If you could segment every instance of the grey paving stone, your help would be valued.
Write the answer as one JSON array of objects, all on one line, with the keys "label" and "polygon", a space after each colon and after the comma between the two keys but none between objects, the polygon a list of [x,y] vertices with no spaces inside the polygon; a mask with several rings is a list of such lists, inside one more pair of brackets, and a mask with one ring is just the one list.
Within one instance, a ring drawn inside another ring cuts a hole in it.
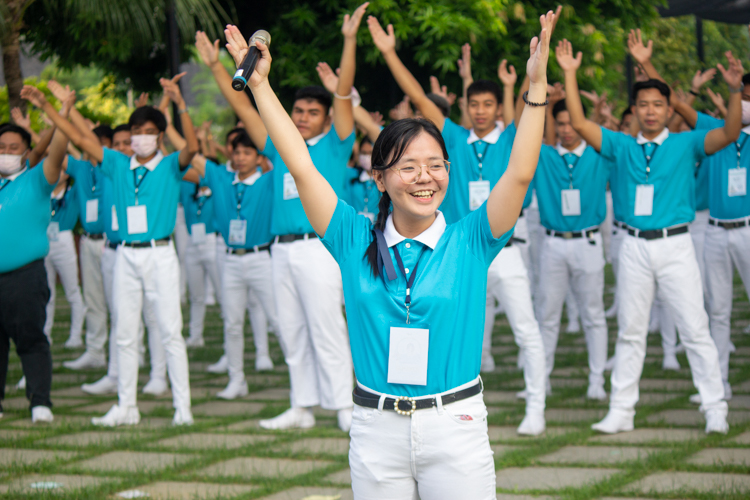
[{"label": "grey paving stone", "polygon": [[349,489],[324,488],[316,487],[296,487],[270,496],[264,497],[258,500],[307,500],[353,500],[353,492]]},{"label": "grey paving stone", "polygon": [[750,465],[750,449],[728,448],[708,448],[700,451],[694,455],[688,458],[687,462],[692,464],[703,465],[732,465],[745,466]]},{"label": "grey paving stone", "polygon": [[136,435],[132,433],[118,432],[81,432],[77,433],[69,434],[44,439],[40,441],[44,445],[63,445],[77,447],[81,447],[101,445],[109,445],[119,441],[133,439]]},{"label": "grey paving stone", "polygon": [[249,394],[246,398],[252,400],[281,400],[288,401],[290,396],[289,395],[289,389],[277,388],[269,389]]},{"label": "grey paving stone", "polygon": [[607,414],[607,410],[604,408],[599,409],[546,409],[545,414],[546,422],[573,423],[591,421],[603,418]]},{"label": "grey paving stone", "polygon": [[684,397],[684,394],[676,393],[654,393],[642,392],[639,396],[639,401],[637,402],[637,406],[642,406],[659,405],[671,400],[682,397]]},{"label": "grey paving stone", "polygon": [[259,423],[259,419],[253,419],[251,420],[243,421],[234,423],[227,426],[221,429],[231,432],[239,432],[249,430],[260,429]]},{"label": "grey paving stone", "polygon": [[556,368],[552,371],[551,376],[554,377],[583,377],[588,376],[589,369],[581,367],[565,367],[563,368]]},{"label": "grey paving stone", "polygon": [[543,456],[538,459],[539,462],[550,464],[556,463],[561,464],[574,464],[578,463],[597,464],[616,464],[628,461],[645,459],[649,455],[660,450],[652,448],[622,447],[598,446],[566,446],[552,453]]},{"label": "grey paving stone", "polygon": [[69,468],[99,471],[112,471],[129,472],[158,471],[177,466],[194,459],[194,455],[163,453],[140,452],[120,451],[116,451],[71,464]]},{"label": "grey paving stone", "polygon": [[496,444],[491,446],[491,448],[494,453],[494,458],[499,458],[508,453],[522,448],[524,447],[518,446],[507,445],[501,444]]},{"label": "grey paving stone", "polygon": [[[511,426],[488,426],[488,432],[490,441],[503,441],[526,440],[533,439],[535,438],[517,435],[517,427]],[[543,436],[548,437],[552,437],[561,435],[576,431],[578,429],[563,427],[550,427],[548,426]]]},{"label": "grey paving stone", "polygon": [[524,400],[519,400],[516,396],[516,391],[495,391],[485,390],[483,393],[484,402],[487,404],[510,403],[524,403]]},{"label": "grey paving stone", "polygon": [[728,401],[729,409],[750,409],[750,396],[746,395],[733,395],[732,399]]},{"label": "grey paving stone", "polygon": [[330,410],[322,408],[318,406],[313,408],[313,413],[316,418],[323,417],[330,418],[334,418],[338,415],[336,410]]},{"label": "grey paving stone", "polygon": [[200,470],[198,474],[211,477],[217,477],[238,476],[248,479],[260,477],[283,477],[288,478],[308,473],[318,468],[327,467],[334,462],[319,460],[302,460],[244,457],[220,462]]},{"label": "grey paving stone", "polygon": [[639,386],[641,391],[683,391],[696,390],[691,380],[673,379],[641,379]]},{"label": "grey paving stone", "polygon": [[525,495],[507,494],[503,493],[499,493],[496,498],[499,500],[556,500],[561,497],[555,496],[551,496],[545,495],[539,496]]},{"label": "grey paving stone", "polygon": [[195,416],[249,416],[254,415],[261,411],[266,406],[261,403],[230,401],[214,401],[192,407],[192,411]]},{"label": "grey paving stone", "polygon": [[750,431],[747,431],[743,433],[728,441],[731,443],[741,444],[746,445],[750,445]]},{"label": "grey paving stone", "polygon": [[89,425],[91,421],[90,417],[78,415],[61,415],[57,414],[54,418],[53,422],[49,423],[32,423],[31,418],[25,418],[8,421],[7,425],[12,427],[29,428],[52,428],[66,426],[78,426]]},{"label": "grey paving stone", "polygon": [[[696,409],[685,410],[677,409],[672,410],[666,410],[650,416],[647,419],[648,422],[653,423],[662,422],[674,425],[704,425],[705,421],[704,416]],[[743,423],[750,420],[750,412],[746,411],[729,411],[727,419],[730,425],[733,424]]]},{"label": "grey paving stone", "polygon": [[90,395],[82,391],[80,386],[73,386],[69,387],[60,389],[52,390],[50,394],[53,400],[57,397],[86,397]]},{"label": "grey paving stone", "polygon": [[29,436],[33,434],[32,432],[23,430],[13,429],[0,429],[0,440],[4,440],[13,441],[24,439]]},{"label": "grey paving stone", "polygon": [[[142,415],[151,413],[157,410],[172,410],[172,401],[146,400],[141,399],[137,403],[139,411]],[[110,401],[81,407],[73,409],[74,412],[87,414],[102,415],[106,414],[117,401]]]},{"label": "grey paving stone", "polygon": [[326,481],[336,484],[346,484],[351,485],[351,472],[349,468],[343,470],[329,475],[323,478]]},{"label": "grey paving stone", "polygon": [[315,455],[319,454],[334,455],[347,455],[349,451],[349,439],[343,438],[309,438],[296,441],[288,444],[285,448],[293,453],[310,454]]},{"label": "grey paving stone", "polygon": [[135,498],[139,492],[150,498],[161,500],[198,500],[219,498],[231,498],[240,495],[247,494],[258,487],[251,485],[207,483],[195,482],[177,482],[167,481],[154,483],[118,493],[116,496],[130,498]]},{"label": "grey paving stone", "polygon": [[176,449],[183,448],[194,449],[235,449],[259,443],[264,443],[276,438],[270,435],[252,435],[197,433],[191,433],[189,434],[184,434],[174,437],[161,440],[153,443],[148,446],[153,447]]},{"label": "grey paving stone", "polygon": [[719,495],[731,493],[741,493],[750,491],[750,476],[741,474],[698,473],[694,472],[660,472],[646,477],[626,487],[624,490],[649,494],[666,493],[674,495],[678,491],[686,491],[709,492]]},{"label": "grey paving stone", "polygon": [[53,461],[60,459],[66,460],[75,457],[77,454],[71,451],[54,451],[30,449],[6,448],[0,448],[0,466],[10,466],[14,464],[25,464],[27,465]]},{"label": "grey paving stone", "polygon": [[705,433],[701,430],[693,429],[676,429],[657,428],[653,429],[636,429],[632,431],[609,435],[598,435],[589,439],[589,442],[606,443],[625,443],[634,444],[683,442],[689,440],[699,440],[706,437]]},{"label": "grey paving stone", "polygon": [[91,486],[95,486],[116,480],[111,478],[80,475],[64,475],[60,474],[48,475],[40,475],[36,474],[21,477],[16,479],[9,483],[0,485],[0,493],[22,493],[39,495],[43,496],[46,493],[53,493],[75,490],[79,490]]},{"label": "grey paving stone", "polygon": [[620,471],[615,469],[573,468],[542,467],[528,467],[524,468],[512,468],[502,469],[497,472],[497,488],[511,490],[551,490],[569,487],[579,487],[604,480]]},{"label": "grey paving stone", "polygon": [[516,347],[508,346],[493,346],[491,349],[491,353],[494,355],[504,355],[518,351]]},{"label": "grey paving stone", "polygon": [[29,408],[29,401],[24,397],[14,397],[2,400],[2,403],[4,410],[23,410]]},{"label": "grey paving stone", "polygon": [[555,353],[562,354],[580,354],[586,352],[586,347],[582,346],[568,346],[562,345],[564,346],[558,346]]},{"label": "grey paving stone", "polygon": [[567,388],[588,387],[588,379],[558,378],[551,378],[550,383],[553,389],[560,388]]}]

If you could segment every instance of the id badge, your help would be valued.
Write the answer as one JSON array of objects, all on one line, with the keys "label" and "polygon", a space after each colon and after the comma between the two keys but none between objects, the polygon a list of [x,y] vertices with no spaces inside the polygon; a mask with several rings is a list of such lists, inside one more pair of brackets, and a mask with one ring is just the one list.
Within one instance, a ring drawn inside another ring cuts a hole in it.
[{"label": "id badge", "polygon": [[147,212],[146,205],[127,206],[127,226],[128,234],[140,234],[147,233],[148,231]]},{"label": "id badge", "polygon": [[390,335],[388,369],[387,383],[391,384],[426,385],[427,378],[429,336],[429,329],[423,328],[397,327],[390,327]]},{"label": "id badge", "polygon": [[728,171],[728,197],[745,196],[747,192],[746,190],[747,178],[746,167],[742,167],[740,168],[733,168]]},{"label": "id badge", "polygon": [[562,215],[565,216],[581,216],[580,190],[576,189],[566,189],[561,191]]},{"label": "id badge", "polygon": [[229,234],[229,239],[228,243],[231,245],[245,246],[246,236],[247,220],[235,219],[230,221]]},{"label": "id badge", "polygon": [[112,231],[116,231],[115,232],[119,231],[119,226],[117,214],[116,209],[114,205],[112,205],[111,210],[112,217],[111,221],[111,225]]},{"label": "id badge", "polygon": [[196,223],[191,225],[191,240],[194,245],[200,245],[206,243],[206,229],[204,223]]},{"label": "id badge", "polygon": [[297,189],[296,184],[292,175],[288,172],[284,174],[283,181],[283,200],[289,200],[299,198],[299,195]]},{"label": "id badge", "polygon": [[98,218],[98,209],[99,199],[90,199],[92,200],[87,200],[86,205],[85,222],[90,223],[97,222]]},{"label": "id badge", "polygon": [[490,183],[486,180],[481,180],[477,181],[469,181],[469,200],[470,210],[473,211],[480,207],[488,198],[490,193]]},{"label": "id badge", "polygon": [[53,221],[48,225],[47,234],[49,241],[54,241],[54,242],[58,241],[59,233],[60,232],[59,227],[59,222]]},{"label": "id badge", "polygon": [[653,209],[654,185],[636,185],[636,194],[634,214],[636,216],[651,216]]},{"label": "id badge", "polygon": [[375,222],[375,214],[369,212],[365,210],[365,211],[358,212],[359,215],[362,215],[366,217],[374,224]]}]

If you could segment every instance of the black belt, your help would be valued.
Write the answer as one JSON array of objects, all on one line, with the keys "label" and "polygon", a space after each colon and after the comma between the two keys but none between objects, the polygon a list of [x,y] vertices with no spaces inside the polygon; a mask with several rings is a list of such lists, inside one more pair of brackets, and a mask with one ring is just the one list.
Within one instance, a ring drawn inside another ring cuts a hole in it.
[{"label": "black belt", "polygon": [[277,236],[274,241],[276,243],[288,243],[300,240],[303,240],[317,238],[317,235],[314,231],[309,233],[299,234],[290,234]]},{"label": "black belt", "polygon": [[88,238],[94,240],[101,240],[105,237],[103,233],[93,233],[93,234],[86,231],[82,233]]},{"label": "black belt", "polygon": [[241,256],[248,254],[265,251],[269,250],[271,246],[271,242],[263,245],[249,248],[231,248],[227,247],[226,252],[227,254],[231,254]]},{"label": "black belt", "polygon": [[626,225],[625,223],[615,220],[613,220],[612,224],[614,225],[612,226],[622,229],[628,229],[627,223]]},{"label": "black belt", "polygon": [[126,247],[135,248],[145,248],[155,246],[164,246],[168,245],[171,241],[169,237],[156,240],[151,240],[139,242],[122,242],[121,244]]},{"label": "black belt", "polygon": [[641,231],[631,228],[628,229],[628,234],[632,236],[649,240],[659,239],[687,233],[689,230],[687,225],[683,225],[675,228],[654,230]]},{"label": "black belt", "polygon": [[717,220],[710,217],[708,223],[711,225],[720,227],[724,229],[731,229],[740,228],[748,226],[748,219],[738,221],[728,222]]},{"label": "black belt", "polygon": [[[385,398],[383,405],[383,410],[393,410],[402,415],[410,416],[417,410],[437,407],[437,398],[428,398],[418,399],[407,397],[398,397],[396,398]],[[352,393],[353,402],[359,406],[371,408],[378,408],[379,404],[380,396],[364,390],[357,386]],[[482,392],[482,383],[478,382],[476,385],[462,390],[440,396],[442,400],[442,405],[451,404],[478,394]]]},{"label": "black belt", "polygon": [[566,239],[577,239],[584,238],[591,239],[594,234],[599,232],[599,228],[595,228],[585,231],[567,231],[561,232],[548,229],[545,229],[547,235],[550,236]]},{"label": "black belt", "polygon": [[115,251],[120,244],[119,242],[107,241],[105,244],[107,247]]}]

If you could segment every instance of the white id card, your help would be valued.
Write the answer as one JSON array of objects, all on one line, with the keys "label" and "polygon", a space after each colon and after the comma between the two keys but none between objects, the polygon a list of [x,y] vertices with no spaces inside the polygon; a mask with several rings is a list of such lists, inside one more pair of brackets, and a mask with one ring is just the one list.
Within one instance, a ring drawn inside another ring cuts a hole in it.
[{"label": "white id card", "polygon": [[420,328],[396,327],[390,327],[390,336],[388,371],[387,383],[393,384],[426,385],[427,379],[429,336],[429,330]]},{"label": "white id card", "polygon": [[92,200],[87,200],[86,205],[85,222],[90,223],[97,222],[98,218],[98,209],[99,199],[90,199]]},{"label": "white id card", "polygon": [[204,223],[196,223],[191,225],[191,240],[194,245],[200,245],[206,243],[206,229]]},{"label": "white id card", "polygon": [[247,220],[236,219],[230,220],[229,235],[229,245],[238,245],[245,246],[246,236]]},{"label": "white id card", "polygon": [[375,214],[371,213],[367,211],[362,211],[358,213],[368,218],[374,225],[375,222]]},{"label": "white id card", "polygon": [[654,189],[654,185],[636,185],[636,195],[634,213],[635,216],[651,216],[653,208]]},{"label": "white id card", "polygon": [[119,224],[116,209],[114,205],[111,206],[112,217],[111,227],[112,225],[112,231],[119,231]]},{"label": "white id card", "polygon": [[147,214],[146,205],[127,206],[127,226],[128,234],[140,234],[148,232]]},{"label": "white id card", "polygon": [[299,195],[297,189],[296,184],[292,175],[288,172],[284,174],[283,181],[283,200],[289,200],[299,198]]},{"label": "white id card", "polygon": [[60,232],[59,227],[59,222],[53,221],[48,225],[47,234],[49,241],[58,241],[59,233]]},{"label": "white id card", "polygon": [[488,198],[490,193],[490,183],[486,180],[481,180],[477,181],[469,181],[469,198],[470,210],[473,211],[480,207]]},{"label": "white id card", "polygon": [[746,167],[734,168],[728,170],[728,197],[745,196],[747,192],[746,190],[747,178]]},{"label": "white id card", "polygon": [[561,191],[562,199],[561,197],[562,216],[581,216],[580,190],[576,189],[566,189]]}]

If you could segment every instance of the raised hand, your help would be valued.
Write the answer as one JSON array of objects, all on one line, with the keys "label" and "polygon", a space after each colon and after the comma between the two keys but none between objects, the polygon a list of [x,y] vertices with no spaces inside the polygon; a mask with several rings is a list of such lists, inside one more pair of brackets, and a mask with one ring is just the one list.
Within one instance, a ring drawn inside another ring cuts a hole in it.
[{"label": "raised hand", "polygon": [[548,95],[549,105],[551,106],[560,101],[564,100],[566,96],[564,88],[562,83],[557,82],[553,85],[548,85]]},{"label": "raised hand", "polygon": [[733,56],[732,51],[727,51],[725,54],[728,61],[728,67],[726,70],[723,65],[719,63],[717,67],[731,90],[742,89],[743,85],[742,84],[743,68],[741,62]]},{"label": "raised hand", "polygon": [[238,28],[233,25],[227,25],[227,26],[224,32],[227,41],[226,48],[229,53],[233,58],[237,67],[239,67],[243,60],[249,49],[247,42]]},{"label": "raised hand", "polygon": [[381,53],[387,53],[385,52],[395,51],[396,41],[393,25],[389,24],[387,27],[387,34],[378,21],[374,16],[368,16],[367,23],[374,43]]},{"label": "raised hand", "polygon": [[508,65],[507,60],[503,59],[500,64],[498,68],[498,77],[504,85],[514,86],[517,80],[517,75],[515,69],[513,65]]},{"label": "raised hand", "polygon": [[331,93],[335,93],[338,86],[339,78],[337,75],[326,62],[321,62],[316,66],[316,70],[323,86]]},{"label": "raised hand", "polygon": [[716,108],[721,109],[725,107],[725,102],[721,94],[714,93],[711,88],[707,88],[707,92],[712,102]]},{"label": "raised hand", "polygon": [[574,58],[573,53],[572,45],[568,40],[564,39],[558,43],[556,50],[556,57],[558,64],[563,71],[575,71],[580,67],[582,60],[582,52],[578,52]]},{"label": "raised hand", "polygon": [[31,127],[31,121],[28,116],[24,116],[20,108],[14,107],[10,112],[12,120],[17,125],[21,127],[26,130],[29,130]]},{"label": "raised hand", "polygon": [[647,62],[651,59],[653,48],[653,40],[648,41],[647,45],[644,45],[640,29],[635,30],[631,30],[629,34],[627,43],[630,53],[639,64],[643,64]]},{"label": "raised hand", "polygon": [[637,82],[643,82],[649,80],[649,77],[647,73],[638,65],[634,66],[635,80]]},{"label": "raised hand", "polygon": [[344,37],[356,37],[362,18],[366,9],[370,2],[365,2],[354,11],[351,16],[349,14],[345,14],[341,30]]},{"label": "raised hand", "polygon": [[600,106],[601,102],[606,99],[606,92],[603,93],[602,96],[599,96],[596,91],[580,91],[581,95],[591,101],[594,106],[596,107]]},{"label": "raised hand", "polygon": [[204,31],[196,31],[196,40],[195,45],[201,59],[205,65],[210,66],[219,61],[219,41],[218,39],[211,43]]},{"label": "raised hand", "polygon": [[557,22],[559,21],[561,13],[563,8],[562,5],[558,5],[554,14],[554,17],[552,21],[551,26],[548,26],[549,39],[550,37],[550,40],[556,28]]},{"label": "raised hand", "polygon": [[376,111],[375,112],[371,112],[369,113],[371,118],[376,125],[381,126],[381,127],[385,125],[385,121],[383,116],[380,112]]},{"label": "raised hand", "polygon": [[20,96],[24,99],[30,102],[38,108],[42,108],[47,102],[47,100],[42,91],[35,87],[28,85],[24,85],[21,91]]},{"label": "raised hand", "polygon": [[467,80],[472,78],[471,66],[471,46],[469,43],[465,43],[462,47],[462,58],[457,61],[458,65],[459,75],[463,80]]},{"label": "raised hand", "polygon": [[185,104],[179,87],[178,82],[186,73],[184,72],[176,75],[171,79],[161,78],[159,82],[163,89],[166,96],[179,107]]},{"label": "raised hand", "polygon": [[542,83],[546,86],[546,78],[547,65],[549,54],[550,34],[550,30],[554,29],[554,25],[556,17],[551,10],[546,15],[540,16],[541,30],[539,37],[535,37],[531,40],[529,48],[530,56],[527,65],[527,76],[529,77],[531,84]]},{"label": "raised hand", "polygon": [[398,120],[408,118],[413,118],[413,112],[410,105],[410,100],[408,96],[404,96],[403,100],[393,108],[391,110],[389,114],[390,118],[394,120]]},{"label": "raised hand", "polygon": [[148,105],[149,95],[149,94],[144,92],[140,94],[138,98],[135,100],[134,104],[136,108],[143,107]]},{"label": "raised hand", "polygon": [[75,103],[76,97],[75,92],[71,91],[69,95],[62,102],[62,106],[60,111],[60,115],[68,119],[69,114]]},{"label": "raised hand", "polygon": [[702,86],[713,79],[716,73],[716,68],[710,68],[705,71],[701,73],[701,70],[697,71],[692,80],[691,85],[691,90],[697,93]]},{"label": "raised hand", "polygon": [[441,86],[437,77],[431,75],[430,79],[431,89],[431,93],[439,95],[445,99],[452,106],[455,101],[457,96],[453,93],[447,93],[447,86],[443,85]]},{"label": "raised hand", "polygon": [[62,102],[69,98],[71,93],[74,94],[74,90],[73,92],[68,85],[64,87],[54,80],[49,80],[47,86],[55,98]]}]

